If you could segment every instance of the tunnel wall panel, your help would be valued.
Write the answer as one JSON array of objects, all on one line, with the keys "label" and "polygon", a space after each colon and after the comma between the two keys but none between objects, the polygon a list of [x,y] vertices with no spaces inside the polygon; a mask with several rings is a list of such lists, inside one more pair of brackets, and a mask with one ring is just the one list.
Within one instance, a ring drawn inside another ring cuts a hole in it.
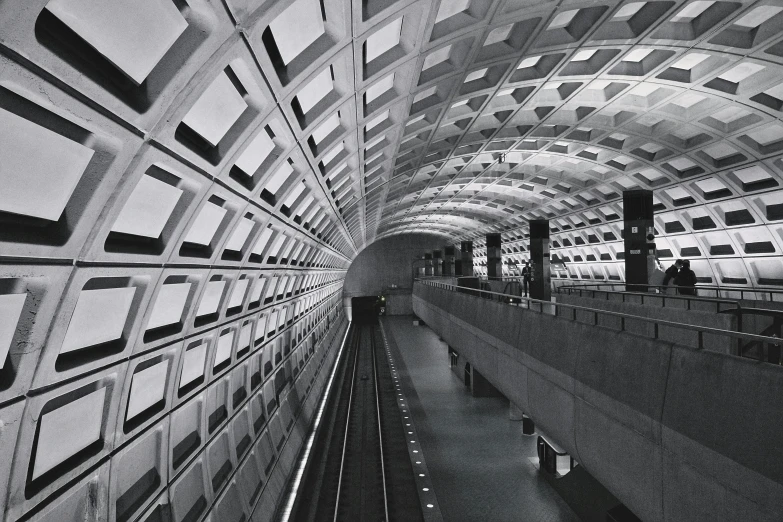
[{"label": "tunnel wall panel", "polygon": [[[77,513],[87,513],[92,519],[134,520],[146,511],[151,518],[170,511],[175,519],[206,516],[210,509],[215,513],[232,513],[237,506],[248,515],[260,498],[265,484],[275,484],[268,494],[274,508],[279,502],[302,445],[317,401],[347,325],[340,311],[339,287],[332,284],[315,291],[310,309],[281,327],[264,343],[240,352],[238,332],[242,322],[223,322],[222,326],[135,356],[125,353],[118,363],[109,361],[87,376],[61,384],[56,380],[31,398],[13,401],[0,407],[3,423],[1,446],[12,458],[3,460],[9,469],[0,469],[9,480],[1,484],[7,521],[34,516],[54,520],[71,519]],[[232,475],[255,467],[244,463],[258,454],[247,449],[266,432],[275,433],[275,448],[270,445],[262,483],[241,496]],[[279,359],[270,360],[272,371],[251,379],[250,361],[275,347],[280,346]],[[288,383],[279,392],[270,386],[277,372],[284,372]],[[203,348],[194,365],[185,363],[189,345]],[[184,493],[184,489],[203,481],[204,491],[192,498]],[[249,406],[260,399],[266,411],[251,417]],[[268,407],[269,401],[261,399],[263,391],[269,397],[279,393],[281,403]],[[253,496],[253,504],[233,505],[235,500]],[[187,366],[190,376],[183,388],[182,373]],[[54,445],[50,439],[56,432],[60,443]],[[292,328],[306,335],[291,335]],[[280,339],[287,339],[284,352]],[[96,498],[104,498],[91,508]]]}]

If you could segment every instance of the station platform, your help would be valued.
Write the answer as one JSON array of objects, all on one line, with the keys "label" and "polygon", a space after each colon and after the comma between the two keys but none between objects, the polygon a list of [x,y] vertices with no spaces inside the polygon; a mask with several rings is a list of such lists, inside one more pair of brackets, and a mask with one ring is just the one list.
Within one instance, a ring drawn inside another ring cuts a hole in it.
[{"label": "station platform", "polygon": [[[425,326],[413,326],[413,316],[381,317],[381,321],[392,355],[395,360],[400,380],[427,464],[434,492],[444,521],[578,521],[592,518],[575,512],[536,466],[536,436],[522,436],[522,423],[508,420],[509,402],[503,397],[475,398],[449,367],[447,347],[432,330]],[[595,515],[606,507],[598,506]]]}]

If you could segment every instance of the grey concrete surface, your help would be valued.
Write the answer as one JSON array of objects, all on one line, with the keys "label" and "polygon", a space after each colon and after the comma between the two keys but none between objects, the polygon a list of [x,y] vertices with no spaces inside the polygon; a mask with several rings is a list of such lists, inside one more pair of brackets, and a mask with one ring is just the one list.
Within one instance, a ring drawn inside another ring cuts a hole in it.
[{"label": "grey concrete surface", "polygon": [[522,436],[522,423],[508,420],[508,402],[504,397],[475,398],[450,368],[447,347],[428,326],[413,326],[410,317],[386,317],[383,321],[419,438],[442,514],[445,521],[518,521],[535,522],[576,521],[580,519],[528,459],[536,455],[536,437]]},{"label": "grey concrete surface", "polygon": [[[640,304],[562,294],[557,294],[557,301],[561,303],[587,307],[644,317],[732,331],[737,331],[737,319],[735,315],[714,313],[714,311],[686,310],[672,306],[657,306],[653,304]],[[684,346],[698,348],[697,331],[661,326],[658,333],[660,339]],[[736,340],[728,336],[705,334],[703,338],[703,345],[705,349],[728,354],[736,352]],[[654,323],[640,321],[625,320],[625,328],[629,332],[654,338]],[[609,328],[620,329],[620,318],[608,316],[599,316],[599,324]],[[593,324],[595,314],[577,311],[577,320]],[[573,310],[565,308],[558,308],[558,314],[571,318]],[[666,304],[678,302],[673,300]]]},{"label": "grey concrete surface", "polygon": [[424,234],[412,234],[414,235],[396,236],[377,241],[363,250],[352,262],[346,276],[343,293],[344,297],[376,295],[380,294],[392,284],[401,289],[411,289],[413,282],[413,268],[425,266],[422,260],[414,264],[414,257],[420,257],[424,252],[442,248],[445,242],[442,237]]},{"label": "grey concrete surface", "polygon": [[783,406],[778,399],[783,391],[783,368],[710,351],[693,349],[572,321],[418,284],[414,290],[414,310],[420,318],[529,416],[640,518],[651,521],[734,520],[783,521],[783,507],[778,500],[783,493]]}]

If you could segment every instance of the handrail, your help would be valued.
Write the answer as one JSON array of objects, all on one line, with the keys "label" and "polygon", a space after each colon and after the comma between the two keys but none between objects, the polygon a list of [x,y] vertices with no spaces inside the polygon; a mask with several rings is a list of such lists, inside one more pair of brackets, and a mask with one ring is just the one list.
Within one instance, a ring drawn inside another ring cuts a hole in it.
[{"label": "handrail", "polygon": [[606,300],[609,300],[609,294],[623,296],[622,302],[625,302],[625,296],[636,296],[641,298],[643,305],[645,297],[653,298],[662,300],[662,305],[665,306],[666,300],[673,300],[686,301],[686,309],[691,311],[691,302],[695,301],[709,303],[715,303],[718,310],[721,304],[738,305],[738,299],[733,299],[712,297],[677,294],[671,295],[664,293],[634,292],[630,292],[610,290],[603,290],[584,288],[573,286],[564,286],[556,288],[556,293],[571,295],[578,291],[581,298],[584,292],[593,292],[592,298],[597,298],[595,294],[598,292],[606,294]]},{"label": "handrail", "polygon": [[734,309],[729,309],[721,311],[720,313],[730,313],[736,315],[759,315],[771,317],[783,318],[783,310],[766,309],[760,308],[743,307],[739,307]]},{"label": "handrail", "polygon": [[[719,313],[730,313],[737,316],[738,326],[738,330],[742,331],[743,317],[746,315],[755,315],[774,318],[772,323],[760,333],[768,336],[772,333],[771,337],[779,339],[783,331],[783,310],[777,310],[757,308],[745,308],[739,307],[735,309],[725,310]],[[771,362],[779,364],[781,359],[781,349],[780,340],[777,342],[769,343],[767,358],[767,362]],[[743,345],[742,339],[737,340],[739,355],[744,356],[753,347],[759,343],[760,349],[759,358],[763,358],[763,343],[755,340],[749,342]]]},{"label": "handrail", "polygon": [[[560,451],[548,440],[540,434],[537,439],[537,448],[539,456],[539,466],[549,472],[562,477],[557,470],[557,457],[569,457],[569,472],[574,469],[575,461],[566,451]],[[555,456],[555,460],[547,466],[544,464],[548,461],[546,453],[547,448],[551,450],[551,454]]]},{"label": "handrail", "polygon": [[[554,312],[548,315],[558,316],[557,308],[564,308],[573,310],[572,320],[576,321],[576,311],[582,311],[594,314],[594,325],[598,326],[598,315],[621,317],[621,331],[625,331],[625,319],[641,321],[654,326],[654,339],[659,339],[659,327],[664,326],[694,331],[698,334],[698,348],[703,349],[703,338],[704,334],[722,335],[737,339],[775,344],[780,343],[780,338],[740,332],[704,326],[693,325],[671,321],[640,316],[619,312],[591,308],[584,306],[560,303],[499,293],[491,291],[461,286],[448,283],[428,280],[416,280],[422,284],[451,291],[458,291],[462,290],[469,294],[488,294],[500,297],[499,301],[509,305],[519,306],[525,303],[529,310],[537,311],[529,305],[537,304],[539,313],[544,313],[544,307],[551,308]],[[515,300],[520,304],[513,304]]]},{"label": "handrail", "polygon": [[[697,284],[695,289],[710,292],[714,292],[719,299],[722,292],[739,292],[740,295],[739,300],[743,300],[746,293],[757,294],[764,296],[769,296],[769,301],[777,302],[774,296],[779,296],[783,303],[783,289],[760,288],[710,285]],[[585,283],[581,284],[566,284],[555,287],[558,289],[562,288],[615,287],[626,287],[626,283]],[[676,289],[677,287],[673,285],[644,285],[649,288],[658,289]],[[600,291],[600,288],[595,289]]]},{"label": "handrail", "polygon": [[[519,291],[521,292],[525,289],[520,281],[500,281],[506,283],[503,290],[503,294],[509,291],[509,286],[513,286],[515,284],[519,286]],[[514,295],[509,293],[508,295]]]}]

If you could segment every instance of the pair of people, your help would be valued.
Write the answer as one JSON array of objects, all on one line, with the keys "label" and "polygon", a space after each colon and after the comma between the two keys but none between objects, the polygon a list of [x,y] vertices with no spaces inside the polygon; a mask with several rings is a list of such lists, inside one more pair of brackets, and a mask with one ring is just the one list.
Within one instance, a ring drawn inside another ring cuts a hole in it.
[{"label": "pair of people", "polygon": [[696,295],[696,289],[695,287],[697,282],[695,273],[691,269],[689,260],[678,259],[675,263],[666,270],[663,282],[664,287],[668,286],[672,279],[679,293],[685,295]]}]

